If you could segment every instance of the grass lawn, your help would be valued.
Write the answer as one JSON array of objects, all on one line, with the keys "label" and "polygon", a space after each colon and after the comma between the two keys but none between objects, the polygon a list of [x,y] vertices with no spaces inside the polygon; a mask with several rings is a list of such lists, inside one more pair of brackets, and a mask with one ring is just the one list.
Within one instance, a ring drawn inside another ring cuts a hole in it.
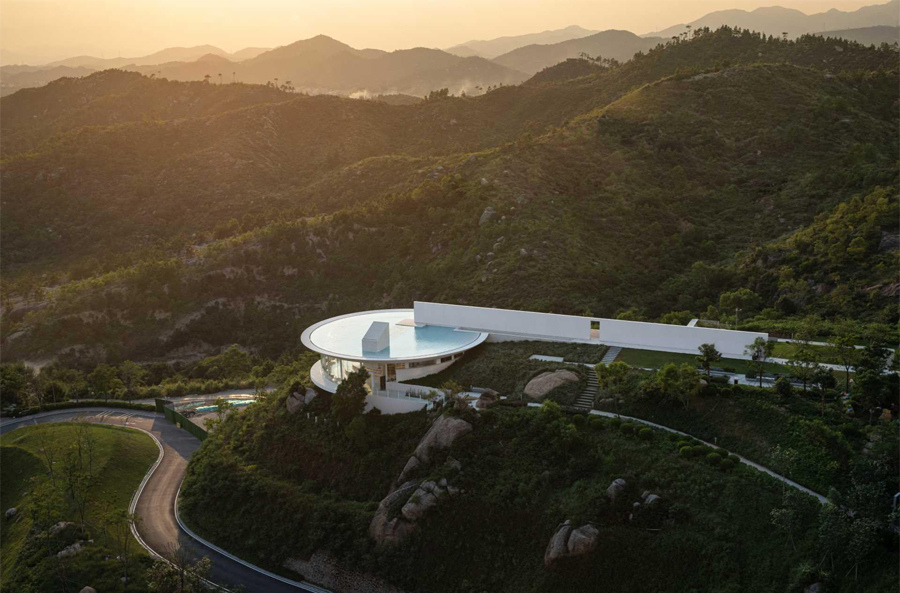
[{"label": "grass lawn", "polygon": [[[681,363],[697,364],[697,356],[692,354],[674,353],[633,349],[623,349],[615,360],[624,362],[634,367],[659,369],[667,363],[683,364]],[[734,369],[734,372],[745,374],[752,369],[749,361],[737,359],[723,359],[718,362],[713,366],[720,368]],[[772,373],[789,374],[789,370],[786,366],[772,363],[768,363],[767,372]]]},{"label": "grass lawn", "polygon": [[[606,346],[599,345],[560,343],[537,341],[525,341],[483,344],[471,350],[460,360],[441,372],[411,381],[410,383],[437,388],[447,381],[455,381],[466,387],[492,388],[505,396],[514,397],[520,395],[530,379],[541,372],[563,368],[582,373],[588,368],[561,363],[530,360],[531,355],[540,355],[561,357],[567,362],[585,362],[593,364],[600,361],[607,350]],[[583,387],[579,384],[571,387],[563,386],[557,389],[560,402],[570,404]]]},{"label": "grass lawn", "polygon": [[[39,436],[42,434],[62,451],[76,440],[76,427],[70,423],[52,423],[20,428],[0,437],[0,506],[4,510],[14,507],[18,510],[19,520],[0,523],[0,553],[3,557],[1,578],[4,586],[15,577],[19,553],[26,541],[31,524],[29,513],[30,500],[29,495],[31,477],[47,473],[47,467],[40,451]],[[90,425],[89,430],[96,436],[97,443],[93,466],[94,481],[90,490],[94,495],[87,514],[87,522],[97,524],[105,501],[114,509],[127,509],[132,496],[150,467],[158,457],[159,451],[154,441],[143,433],[114,426]],[[57,473],[61,472],[63,454],[59,452],[54,463]],[[66,520],[76,521],[77,515],[74,509],[66,509]],[[132,548],[138,554],[146,553],[135,541]]]}]

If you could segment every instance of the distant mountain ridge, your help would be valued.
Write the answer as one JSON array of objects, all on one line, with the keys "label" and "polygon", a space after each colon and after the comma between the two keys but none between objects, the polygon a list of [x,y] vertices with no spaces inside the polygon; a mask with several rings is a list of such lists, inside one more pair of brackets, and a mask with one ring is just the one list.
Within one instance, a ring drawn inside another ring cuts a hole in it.
[{"label": "distant mountain ridge", "polygon": [[660,38],[642,38],[628,31],[608,30],[584,37],[550,45],[535,44],[522,47],[497,57],[493,61],[504,66],[533,74],[571,58],[577,58],[583,53],[595,57],[600,56],[624,62],[630,59],[639,51],[646,51],[667,40]]},{"label": "distant mountain ridge", "polygon": [[779,6],[763,7],[750,11],[735,9],[716,11],[688,23],[677,24],[662,30],[645,34],[644,37],[658,37],[669,38],[682,34],[689,24],[693,29],[704,27],[715,29],[725,25],[758,31],[768,35],[781,36],[785,31],[790,39],[805,34],[878,26],[898,26],[900,22],[900,0],[891,0],[885,4],[865,6],[850,12],[833,9],[823,13],[808,15],[798,10],[785,8]]},{"label": "distant mountain ridge", "polygon": [[231,54],[213,45],[200,45],[191,47],[177,47],[167,48],[145,56],[130,58],[99,58],[92,56],[78,56],[47,63],[45,67],[63,66],[74,67],[88,67],[96,70],[121,67],[129,65],[142,66],[161,64],[171,62],[190,62],[211,54],[233,61],[239,61],[253,58],[264,52],[269,51],[269,48],[254,48],[248,47]]},{"label": "distant mountain ridge", "polygon": [[545,31],[538,33],[501,37],[489,40],[471,40],[444,50],[449,53],[463,57],[478,56],[491,59],[527,45],[540,44],[553,44],[589,36],[599,31],[589,30],[576,25],[572,25],[563,29]]}]

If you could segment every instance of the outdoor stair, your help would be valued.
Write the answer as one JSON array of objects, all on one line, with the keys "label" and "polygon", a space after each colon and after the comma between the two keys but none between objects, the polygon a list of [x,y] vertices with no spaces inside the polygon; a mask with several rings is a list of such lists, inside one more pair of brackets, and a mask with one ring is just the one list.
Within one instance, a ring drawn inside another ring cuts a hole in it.
[{"label": "outdoor stair", "polygon": [[588,368],[587,373],[588,377],[586,386],[584,390],[579,396],[575,402],[574,407],[589,410],[593,408],[594,400],[599,391],[599,385],[596,374],[592,368]]},{"label": "outdoor stair", "polygon": [[603,358],[601,362],[605,364],[609,364],[615,361],[615,360],[621,351],[623,349],[619,347],[610,347],[607,351]]}]

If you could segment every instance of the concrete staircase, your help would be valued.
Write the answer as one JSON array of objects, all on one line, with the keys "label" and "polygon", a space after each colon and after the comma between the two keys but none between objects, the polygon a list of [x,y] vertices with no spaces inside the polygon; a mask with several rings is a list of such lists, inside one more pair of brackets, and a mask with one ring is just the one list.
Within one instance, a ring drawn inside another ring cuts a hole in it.
[{"label": "concrete staircase", "polygon": [[587,371],[588,376],[586,386],[584,390],[579,396],[575,402],[574,407],[587,410],[591,410],[593,407],[594,400],[599,391],[599,384],[597,380],[596,374],[592,368],[588,368]]},{"label": "concrete staircase", "polygon": [[615,360],[623,348],[618,347],[610,347],[606,353],[601,361],[602,363],[609,364],[615,361]]}]

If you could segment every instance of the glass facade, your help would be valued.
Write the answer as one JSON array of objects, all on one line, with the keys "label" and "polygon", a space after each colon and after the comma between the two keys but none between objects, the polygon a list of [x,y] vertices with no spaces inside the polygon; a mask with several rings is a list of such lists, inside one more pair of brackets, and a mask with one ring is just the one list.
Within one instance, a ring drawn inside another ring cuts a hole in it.
[{"label": "glass facade", "polygon": [[322,370],[331,381],[335,383],[339,383],[350,373],[360,368],[361,362],[344,360],[338,358],[325,355],[320,356]]}]

